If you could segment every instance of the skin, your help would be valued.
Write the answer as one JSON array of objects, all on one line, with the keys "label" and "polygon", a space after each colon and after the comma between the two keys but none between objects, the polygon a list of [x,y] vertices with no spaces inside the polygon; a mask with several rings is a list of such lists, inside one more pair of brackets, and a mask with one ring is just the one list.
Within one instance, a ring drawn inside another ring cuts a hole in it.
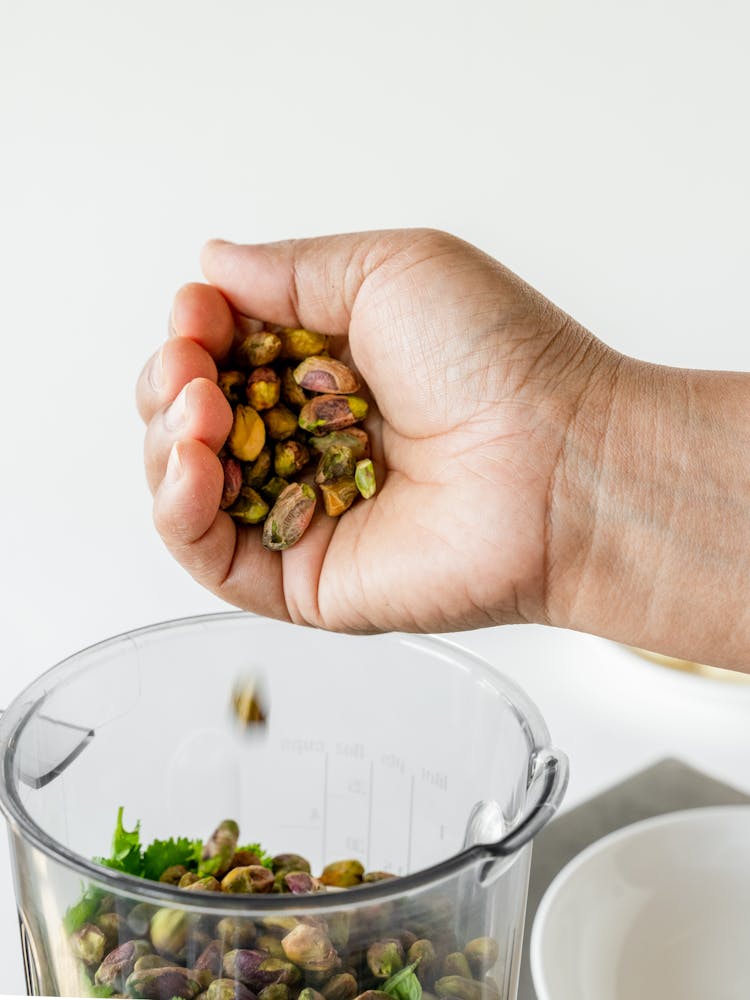
[{"label": "skin", "polygon": [[[534,622],[584,631],[670,654],[737,669],[750,667],[750,617],[743,594],[750,556],[748,375],[662,368],[616,353],[492,258],[452,236],[432,230],[398,230],[244,246],[214,241],[205,246],[201,261],[208,284],[188,284],[175,295],[168,340],[145,366],[137,386],[138,408],[146,424],[145,462],[157,529],[172,554],[197,581],[230,604],[265,615],[337,631],[454,631],[507,623]],[[223,478],[217,454],[231,427],[231,413],[215,379],[242,316],[334,334],[334,353],[356,366],[375,401],[365,425],[372,438],[379,492],[334,521],[319,510],[300,543],[281,554],[266,552],[257,530],[239,527],[218,508]]]}]

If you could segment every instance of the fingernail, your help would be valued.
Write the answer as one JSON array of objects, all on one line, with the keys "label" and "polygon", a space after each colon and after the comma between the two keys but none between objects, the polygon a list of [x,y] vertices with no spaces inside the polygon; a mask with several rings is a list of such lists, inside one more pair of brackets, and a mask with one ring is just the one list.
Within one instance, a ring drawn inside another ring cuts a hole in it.
[{"label": "fingernail", "polygon": [[164,478],[164,482],[168,485],[173,485],[177,483],[182,474],[182,463],[178,451],[178,443],[176,442],[172,447],[169,456]]},{"label": "fingernail", "polygon": [[169,431],[176,431],[181,429],[186,423],[188,414],[188,401],[187,397],[189,386],[185,386],[164,413],[163,419],[165,428]]},{"label": "fingernail", "polygon": [[149,367],[148,376],[148,380],[149,384],[154,391],[158,392],[161,388],[163,384],[163,348],[154,355]]}]

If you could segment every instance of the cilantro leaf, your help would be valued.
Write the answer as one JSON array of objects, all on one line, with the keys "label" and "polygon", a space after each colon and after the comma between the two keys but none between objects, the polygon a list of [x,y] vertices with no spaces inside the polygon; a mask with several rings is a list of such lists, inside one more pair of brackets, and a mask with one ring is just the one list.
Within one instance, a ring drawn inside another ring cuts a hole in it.
[{"label": "cilantro leaf", "polygon": [[147,879],[158,881],[161,875],[167,868],[177,865],[181,865],[189,869],[194,868],[202,848],[202,842],[182,837],[165,840],[154,840],[146,849],[143,855],[143,865],[142,876]]},{"label": "cilantro leaf", "polygon": [[90,887],[83,892],[80,900],[68,908],[63,919],[64,930],[69,934],[73,933],[93,918],[105,893],[103,889]]},{"label": "cilantro leaf", "polygon": [[422,1000],[422,986],[414,971],[418,964],[418,961],[406,966],[387,980],[381,988],[382,991],[388,994],[396,1000]]},{"label": "cilantro leaf", "polygon": [[112,856],[103,863],[110,867],[139,877],[142,873],[143,863],[140,839],[140,821],[137,822],[134,831],[128,831],[124,828],[123,821],[124,808],[120,806],[117,816],[117,820],[112,842]]}]

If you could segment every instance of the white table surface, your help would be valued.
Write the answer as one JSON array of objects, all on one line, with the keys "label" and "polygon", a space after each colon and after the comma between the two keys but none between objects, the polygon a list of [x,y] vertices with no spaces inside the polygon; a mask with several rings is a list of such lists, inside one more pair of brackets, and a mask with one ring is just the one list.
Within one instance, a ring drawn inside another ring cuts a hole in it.
[{"label": "white table surface", "polygon": [[[3,631],[0,705],[44,669],[82,645],[148,622],[224,608],[173,565],[151,526],[150,501],[141,472],[141,429],[132,401],[137,370],[164,335],[171,295],[182,282],[197,279],[199,246],[211,235],[251,241],[389,226],[429,225],[451,230],[500,258],[614,347],[652,361],[698,368],[750,368],[747,291],[750,263],[748,7],[741,0],[533,3],[382,0],[366,8],[350,1],[101,3],[91,0],[0,2],[0,326],[3,348],[0,591]],[[513,627],[460,637],[521,683],[536,701],[573,765],[568,807],[662,756],[673,755],[750,792],[750,687],[701,681],[656,667],[601,639],[533,627]],[[6,848],[0,840],[0,994],[20,994],[24,990]]]}]

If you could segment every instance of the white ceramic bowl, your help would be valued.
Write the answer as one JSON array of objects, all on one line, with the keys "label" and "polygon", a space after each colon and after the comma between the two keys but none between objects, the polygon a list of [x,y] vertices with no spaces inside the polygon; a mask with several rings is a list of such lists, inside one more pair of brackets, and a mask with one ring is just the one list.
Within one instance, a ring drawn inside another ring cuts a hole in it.
[{"label": "white ceramic bowl", "polygon": [[531,969],[538,1000],[748,1000],[750,996],[750,806],[726,806],[683,811],[639,822],[601,839],[572,860],[554,879],[540,903],[532,930],[530,946]]}]

